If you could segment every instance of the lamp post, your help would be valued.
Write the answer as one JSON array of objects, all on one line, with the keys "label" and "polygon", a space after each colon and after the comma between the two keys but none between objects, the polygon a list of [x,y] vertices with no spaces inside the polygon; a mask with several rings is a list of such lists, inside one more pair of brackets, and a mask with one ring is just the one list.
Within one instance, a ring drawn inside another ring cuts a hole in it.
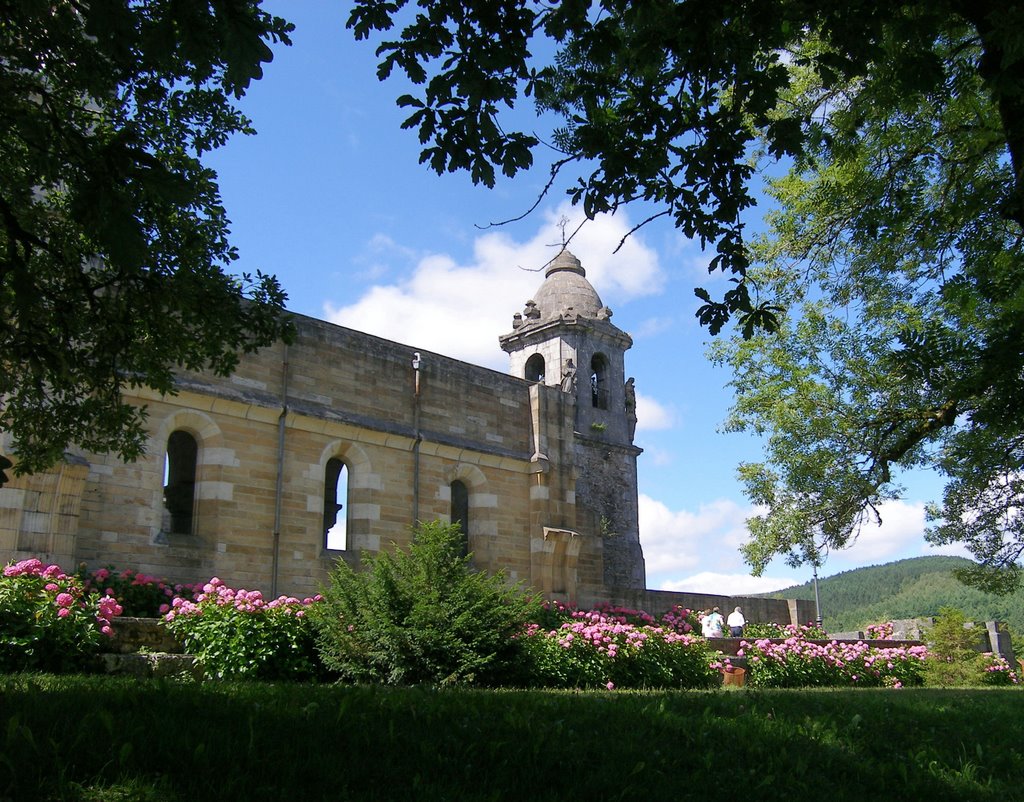
[{"label": "lamp post", "polygon": [[817,566],[817,560],[812,563],[812,571],[815,600],[816,618],[816,623],[819,630],[822,626],[822,619],[818,587]]}]

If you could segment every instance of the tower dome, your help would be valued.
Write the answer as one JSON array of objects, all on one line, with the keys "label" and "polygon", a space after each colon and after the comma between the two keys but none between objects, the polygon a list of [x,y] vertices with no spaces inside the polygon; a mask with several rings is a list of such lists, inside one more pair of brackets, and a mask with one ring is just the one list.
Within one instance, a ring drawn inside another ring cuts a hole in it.
[{"label": "tower dome", "polygon": [[582,317],[593,319],[604,316],[600,314],[604,306],[596,291],[587,279],[585,271],[577,257],[564,248],[549,264],[545,271],[545,280],[535,295],[533,300],[540,315],[534,322],[546,322],[558,319],[569,310]]}]

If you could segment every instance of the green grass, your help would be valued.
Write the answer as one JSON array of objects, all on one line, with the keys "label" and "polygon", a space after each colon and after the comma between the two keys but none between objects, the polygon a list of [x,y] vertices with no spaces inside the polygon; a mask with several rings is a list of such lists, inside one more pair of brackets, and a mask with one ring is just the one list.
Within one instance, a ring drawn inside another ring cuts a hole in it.
[{"label": "green grass", "polygon": [[1024,793],[1024,692],[1016,689],[964,690],[919,689],[818,691],[606,692],[484,691],[243,683],[199,684],[76,676],[14,675],[0,678],[0,800],[84,800],[184,802],[195,800],[566,800],[854,800],[924,798],[930,800],[1015,800]]}]

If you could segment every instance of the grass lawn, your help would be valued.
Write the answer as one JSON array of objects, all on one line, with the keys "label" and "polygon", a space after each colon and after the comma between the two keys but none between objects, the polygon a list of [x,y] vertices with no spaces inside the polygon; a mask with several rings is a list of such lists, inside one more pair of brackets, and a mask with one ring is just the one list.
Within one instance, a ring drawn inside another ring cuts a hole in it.
[{"label": "grass lawn", "polygon": [[767,691],[743,688],[706,692],[618,692],[489,691],[248,683],[195,684],[104,677],[0,675],[0,800],[76,800],[190,802],[197,800],[580,800],[874,800],[1024,800],[1024,691],[1017,689],[940,690],[936,689]]}]

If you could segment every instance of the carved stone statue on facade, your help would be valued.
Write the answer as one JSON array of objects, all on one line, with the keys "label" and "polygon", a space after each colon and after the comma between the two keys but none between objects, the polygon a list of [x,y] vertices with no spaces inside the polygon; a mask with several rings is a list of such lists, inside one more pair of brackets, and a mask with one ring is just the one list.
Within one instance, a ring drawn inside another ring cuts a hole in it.
[{"label": "carved stone statue on facade", "polygon": [[572,359],[568,359],[564,368],[561,383],[561,391],[567,393],[574,393],[576,388],[577,376],[577,370]]},{"label": "carved stone statue on facade", "polygon": [[632,441],[634,436],[637,422],[636,407],[635,381],[632,376],[625,382],[625,408],[627,419],[630,440]]}]

